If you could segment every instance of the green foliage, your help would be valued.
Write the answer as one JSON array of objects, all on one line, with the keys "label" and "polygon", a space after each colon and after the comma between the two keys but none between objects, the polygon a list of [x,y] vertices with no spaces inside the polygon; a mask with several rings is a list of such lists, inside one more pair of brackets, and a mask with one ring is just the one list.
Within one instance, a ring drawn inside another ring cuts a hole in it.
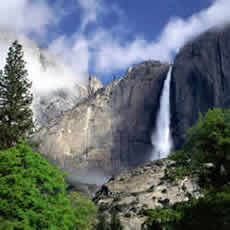
[{"label": "green foliage", "polygon": [[163,180],[167,180],[171,182],[177,179],[182,179],[187,176],[190,175],[191,171],[186,166],[182,165],[177,165],[175,166],[171,166],[165,169],[164,176],[162,179]]},{"label": "green foliage", "polygon": [[110,228],[109,224],[106,220],[105,216],[104,215],[100,215],[99,218],[99,222],[96,228],[96,230],[110,230]]},{"label": "green foliage", "polygon": [[82,194],[76,192],[72,192],[69,194],[69,198],[74,211],[75,216],[74,223],[77,229],[80,230],[88,230],[93,229],[93,228],[97,221],[96,222],[97,214],[98,210],[96,206],[89,198]]},{"label": "green foliage", "polygon": [[4,151],[0,151],[0,229],[9,230],[38,230],[42,229],[59,230],[73,230],[75,218],[73,209],[66,193],[66,187],[63,174],[56,168],[50,165],[40,154],[32,152],[31,148],[26,145],[21,141],[18,145],[9,149]]},{"label": "green foliage", "polygon": [[121,224],[119,217],[118,217],[116,212],[113,212],[111,216],[111,218],[110,222],[107,221],[104,215],[99,216],[99,222],[96,228],[96,230],[123,230],[123,226]]},{"label": "green foliage", "polygon": [[120,220],[115,212],[112,213],[112,214],[110,226],[110,230],[123,230],[123,226],[121,224]]},{"label": "green foliage", "polygon": [[187,202],[179,203],[175,204],[170,208],[160,208],[153,210],[149,212],[149,218],[145,224],[145,229],[150,230],[156,230],[154,229],[163,230],[201,230],[205,229],[212,230],[219,230],[217,229],[226,230],[230,230],[230,188],[227,186],[221,190],[223,191],[215,192],[210,192],[203,197],[198,199],[197,200],[193,199]]},{"label": "green foliage", "polygon": [[19,139],[24,138],[27,134],[31,132],[33,127],[33,123],[31,106],[33,97],[30,90],[31,88],[31,82],[27,78],[28,73],[25,67],[25,62],[23,59],[23,54],[22,47],[16,40],[9,49],[8,56],[6,60],[6,64],[4,68],[4,71],[0,71],[0,146],[2,149],[10,147],[16,144]]},{"label": "green foliage", "polygon": [[[175,160],[177,168],[181,167],[180,171],[185,171],[185,174],[191,174],[191,172],[197,171],[201,179],[205,179],[207,177],[211,178],[211,180],[214,186],[221,186],[227,182],[230,178],[230,110],[216,109],[212,109],[207,112],[205,116],[200,115],[199,119],[196,125],[188,131],[188,139],[184,146],[182,150],[171,155],[169,159]],[[205,167],[206,163],[212,164],[213,168],[208,171]]]},{"label": "green foliage", "polygon": [[181,219],[181,213],[178,211],[168,208],[157,208],[153,210],[150,210],[147,212],[149,217],[150,217],[145,224],[148,230],[149,229],[159,229],[159,230],[163,229],[167,230],[171,229],[171,226],[176,223]]}]

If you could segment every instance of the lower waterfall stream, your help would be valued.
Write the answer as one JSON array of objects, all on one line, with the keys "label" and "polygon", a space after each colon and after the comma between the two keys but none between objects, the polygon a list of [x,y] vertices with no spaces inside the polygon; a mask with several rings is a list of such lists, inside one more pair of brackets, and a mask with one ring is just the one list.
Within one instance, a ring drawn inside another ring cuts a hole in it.
[{"label": "lower waterfall stream", "polygon": [[170,86],[171,80],[172,66],[170,66],[166,79],[165,79],[163,88],[160,99],[160,105],[156,121],[156,127],[151,137],[151,141],[153,146],[152,159],[150,160],[155,160],[167,157],[169,155],[173,145],[170,130]]}]

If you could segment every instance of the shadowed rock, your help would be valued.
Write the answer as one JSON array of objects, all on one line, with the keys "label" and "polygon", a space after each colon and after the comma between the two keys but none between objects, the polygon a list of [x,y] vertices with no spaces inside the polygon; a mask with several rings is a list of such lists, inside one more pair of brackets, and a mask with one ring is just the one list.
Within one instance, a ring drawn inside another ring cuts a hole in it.
[{"label": "shadowed rock", "polygon": [[230,104],[230,26],[219,29],[213,29],[203,34],[198,38],[190,42],[182,48],[178,55],[176,56],[173,68],[172,78],[171,103],[171,121],[172,135],[174,140],[175,148],[179,149],[184,142],[186,137],[186,130],[190,127],[197,121],[199,112],[204,113],[210,108],[217,107],[229,108]]}]

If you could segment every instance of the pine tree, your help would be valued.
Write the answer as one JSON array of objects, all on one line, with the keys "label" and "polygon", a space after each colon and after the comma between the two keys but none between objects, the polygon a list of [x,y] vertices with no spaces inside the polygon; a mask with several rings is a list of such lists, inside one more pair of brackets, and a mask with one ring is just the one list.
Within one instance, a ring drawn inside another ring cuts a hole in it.
[{"label": "pine tree", "polygon": [[31,90],[32,83],[28,79],[28,73],[25,67],[25,62],[23,59],[24,54],[23,53],[22,46],[16,40],[9,49],[8,55],[6,60],[6,64],[3,71],[0,72],[0,148],[6,148],[15,145],[18,140],[26,137],[30,132],[33,128],[33,114],[31,108],[33,98],[30,88]]}]

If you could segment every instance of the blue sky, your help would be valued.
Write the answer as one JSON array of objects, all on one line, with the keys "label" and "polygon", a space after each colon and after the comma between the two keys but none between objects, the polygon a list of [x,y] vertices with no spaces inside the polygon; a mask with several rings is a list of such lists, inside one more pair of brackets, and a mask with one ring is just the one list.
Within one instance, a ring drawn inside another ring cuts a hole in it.
[{"label": "blue sky", "polygon": [[[76,76],[77,80],[87,78],[88,73],[93,74],[100,77],[104,83],[110,82],[112,75],[120,76],[126,71],[129,66],[151,59],[159,60],[165,62],[173,62],[173,57],[186,42],[212,27],[230,23],[230,0],[143,0],[145,1],[129,0],[13,0],[9,1],[1,1],[0,6],[0,30],[8,30],[13,31],[20,35],[31,38],[37,42],[40,46],[45,47],[59,58],[64,65],[68,67],[68,72],[72,72]],[[11,20],[11,15],[14,15],[14,20]]]},{"label": "blue sky", "polygon": [[[185,19],[198,12],[203,9],[205,9],[210,6],[212,1],[208,0],[196,0],[192,1],[178,0],[147,0],[143,1],[133,0],[106,0],[106,4],[109,8],[110,4],[115,4],[121,10],[123,14],[120,20],[130,31],[129,37],[135,36],[135,34],[141,34],[148,40],[152,40],[161,32],[164,27],[172,17],[181,17]],[[60,33],[65,33],[69,35],[75,32],[80,25],[82,9],[78,5],[77,1],[71,0],[67,6],[63,5],[70,12],[64,19],[61,24]],[[104,16],[100,21],[101,25],[107,28],[116,25],[119,21],[119,15],[113,13]],[[55,4],[58,2],[55,0],[50,0],[51,5]],[[93,28],[93,25],[90,25],[87,31]]]},{"label": "blue sky", "polygon": [[[97,28],[102,28],[109,31],[116,40],[117,36],[122,44],[132,42],[138,36],[142,37],[147,41],[154,41],[160,34],[171,18],[178,17],[185,19],[185,20],[200,11],[207,8],[211,5],[212,1],[208,0],[185,1],[183,0],[156,0],[158,1],[148,0],[143,1],[119,0],[115,1],[111,0],[105,0],[103,5],[105,12],[100,12],[97,20],[91,22],[87,25],[82,33],[85,36],[93,36],[93,34]],[[47,40],[48,44],[59,35],[65,35],[69,37],[75,34],[81,26],[82,21],[84,17],[84,11],[78,1],[70,0],[67,5],[66,2],[60,4],[65,11],[64,16],[57,27],[54,27]],[[120,76],[126,69],[119,69],[109,73],[100,71],[100,76],[104,83],[110,81],[112,75]],[[98,74],[97,72],[89,61],[89,72],[93,74]],[[57,6],[58,1],[54,0],[49,1],[51,7]],[[114,32],[109,30],[114,27]],[[119,31],[119,26],[124,28],[120,28],[122,32]],[[113,9],[109,9],[111,5]]]},{"label": "blue sky", "polygon": [[[210,0],[196,0],[192,1],[178,0],[155,0],[157,1],[149,0],[142,1],[132,0],[105,0],[106,4],[109,8],[110,4],[116,5],[123,13],[122,18],[122,23],[129,27],[131,33],[136,34],[142,34],[146,39],[153,40],[155,36],[157,36],[172,17],[180,17],[185,19],[198,12],[203,9],[205,9],[211,5],[212,1]],[[66,11],[66,16],[62,19],[60,24],[55,28],[56,32],[69,35],[73,34],[80,26],[81,20],[82,9],[81,8],[76,0],[69,0],[62,3],[56,0],[49,0],[50,7],[62,6],[62,9]],[[101,26],[106,27],[110,27],[116,25],[119,21],[119,15],[113,13],[111,14],[109,13],[100,20]],[[93,25],[90,25],[87,31],[93,28]]]}]

